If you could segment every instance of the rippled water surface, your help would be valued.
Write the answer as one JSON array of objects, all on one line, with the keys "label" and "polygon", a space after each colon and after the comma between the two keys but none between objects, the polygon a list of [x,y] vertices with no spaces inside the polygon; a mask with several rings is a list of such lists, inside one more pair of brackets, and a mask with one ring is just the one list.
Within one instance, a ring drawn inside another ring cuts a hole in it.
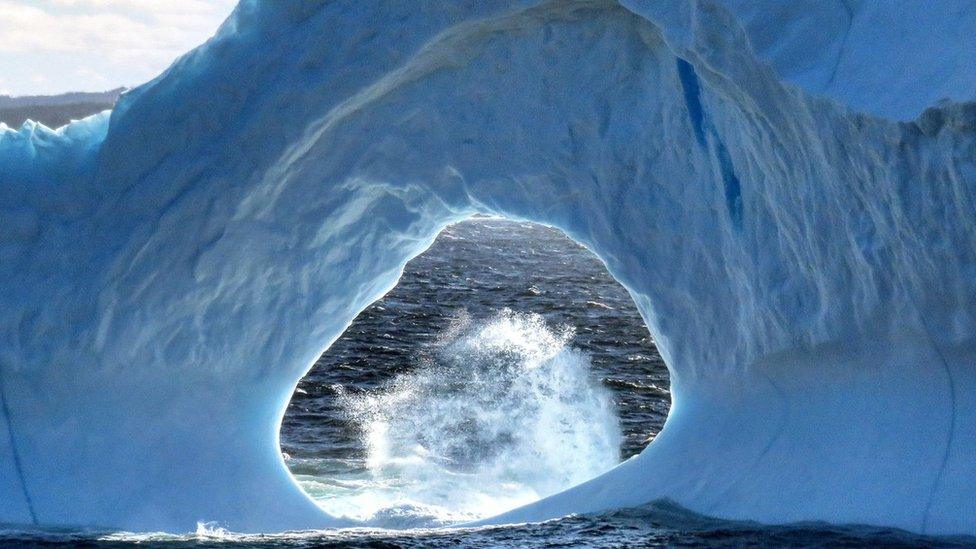
[{"label": "rippled water surface", "polygon": [[402,531],[361,529],[313,532],[308,531],[270,535],[240,535],[202,526],[194,533],[182,536],[155,534],[151,535],[87,532],[49,532],[42,535],[35,533],[0,532],[0,547],[44,547],[53,545],[91,547],[127,547],[131,546],[172,548],[229,547],[269,548],[284,547],[499,547],[636,547],[659,546],[720,547],[973,547],[976,542],[973,538],[941,538],[921,537],[894,530],[859,526],[840,527],[818,524],[806,524],[783,527],[768,527],[746,522],[716,521],[690,513],[666,502],[658,502],[645,507],[592,516],[573,516],[542,523],[468,529],[419,529]]},{"label": "rippled water surface", "polygon": [[587,480],[640,451],[663,424],[669,405],[667,372],[628,293],[609,275],[600,260],[556,230],[532,224],[482,219],[448,227],[429,250],[409,263],[397,287],[365,311],[325,354],[299,386],[282,426],[282,444],[289,466],[309,493],[328,511],[391,527],[442,525],[490,516]]}]

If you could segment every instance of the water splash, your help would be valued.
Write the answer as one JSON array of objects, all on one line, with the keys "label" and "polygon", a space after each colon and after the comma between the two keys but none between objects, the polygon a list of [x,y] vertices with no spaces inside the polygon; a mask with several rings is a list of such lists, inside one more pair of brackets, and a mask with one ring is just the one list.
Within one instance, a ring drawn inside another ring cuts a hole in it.
[{"label": "water splash", "polygon": [[435,348],[412,371],[399,375],[379,393],[341,396],[345,410],[361,429],[366,450],[365,469],[342,477],[302,476],[298,478],[326,511],[388,527],[408,527],[453,523],[489,516],[533,501],[593,477],[618,463],[622,434],[610,393],[591,377],[589,358],[569,345],[574,334],[572,328],[551,328],[540,315],[503,311],[491,319],[477,321],[462,315],[442,336]]}]

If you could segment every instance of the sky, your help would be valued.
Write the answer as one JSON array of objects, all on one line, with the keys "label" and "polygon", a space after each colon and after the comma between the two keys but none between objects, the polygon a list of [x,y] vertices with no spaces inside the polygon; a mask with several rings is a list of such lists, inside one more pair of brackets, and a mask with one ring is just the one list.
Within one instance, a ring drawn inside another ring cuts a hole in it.
[{"label": "sky", "polygon": [[122,86],[132,87],[147,81],[159,74],[183,53],[202,43],[214,33],[236,4],[238,0],[0,0],[0,95],[45,95],[76,91],[105,91]]}]

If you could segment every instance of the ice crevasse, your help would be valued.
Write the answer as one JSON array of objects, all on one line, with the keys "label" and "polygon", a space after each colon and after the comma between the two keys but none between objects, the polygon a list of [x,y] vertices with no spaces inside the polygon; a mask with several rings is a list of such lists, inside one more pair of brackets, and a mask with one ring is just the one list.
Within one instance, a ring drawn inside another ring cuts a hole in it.
[{"label": "ice crevasse", "polygon": [[632,294],[671,371],[674,403],[664,430],[643,453],[587,483],[489,520],[510,523],[634,505],[665,497],[704,515],[776,523],[810,520],[892,526],[932,534],[976,534],[976,103],[976,5],[970,2],[749,2],[734,0],[643,1],[273,2],[243,1],[211,41],[182,57],[160,77],[124,95],[115,110],[53,130],[32,123],[0,134],[0,523],[186,531],[205,519],[242,532],[339,526],[300,490],[281,460],[276,431],[297,380],[361,310],[395,285],[404,263],[425,249],[444,226],[479,212],[554,225],[594,251]]}]

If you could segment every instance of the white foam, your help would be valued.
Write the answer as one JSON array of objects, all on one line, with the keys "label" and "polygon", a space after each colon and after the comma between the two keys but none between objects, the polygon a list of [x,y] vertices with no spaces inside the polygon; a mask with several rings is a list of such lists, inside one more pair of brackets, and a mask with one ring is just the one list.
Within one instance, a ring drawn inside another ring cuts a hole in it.
[{"label": "white foam", "polygon": [[348,516],[377,526],[412,527],[464,522],[494,515],[534,501],[594,477],[617,464],[622,435],[610,394],[593,377],[587,356],[571,348],[572,330],[549,328],[540,315],[519,314],[506,310],[495,317],[475,322],[463,316],[445,333],[445,339],[419,369],[398,376],[382,393],[343,397],[343,406],[362,431],[367,453],[367,470],[350,478],[337,470],[299,479],[325,510],[337,516]]}]

